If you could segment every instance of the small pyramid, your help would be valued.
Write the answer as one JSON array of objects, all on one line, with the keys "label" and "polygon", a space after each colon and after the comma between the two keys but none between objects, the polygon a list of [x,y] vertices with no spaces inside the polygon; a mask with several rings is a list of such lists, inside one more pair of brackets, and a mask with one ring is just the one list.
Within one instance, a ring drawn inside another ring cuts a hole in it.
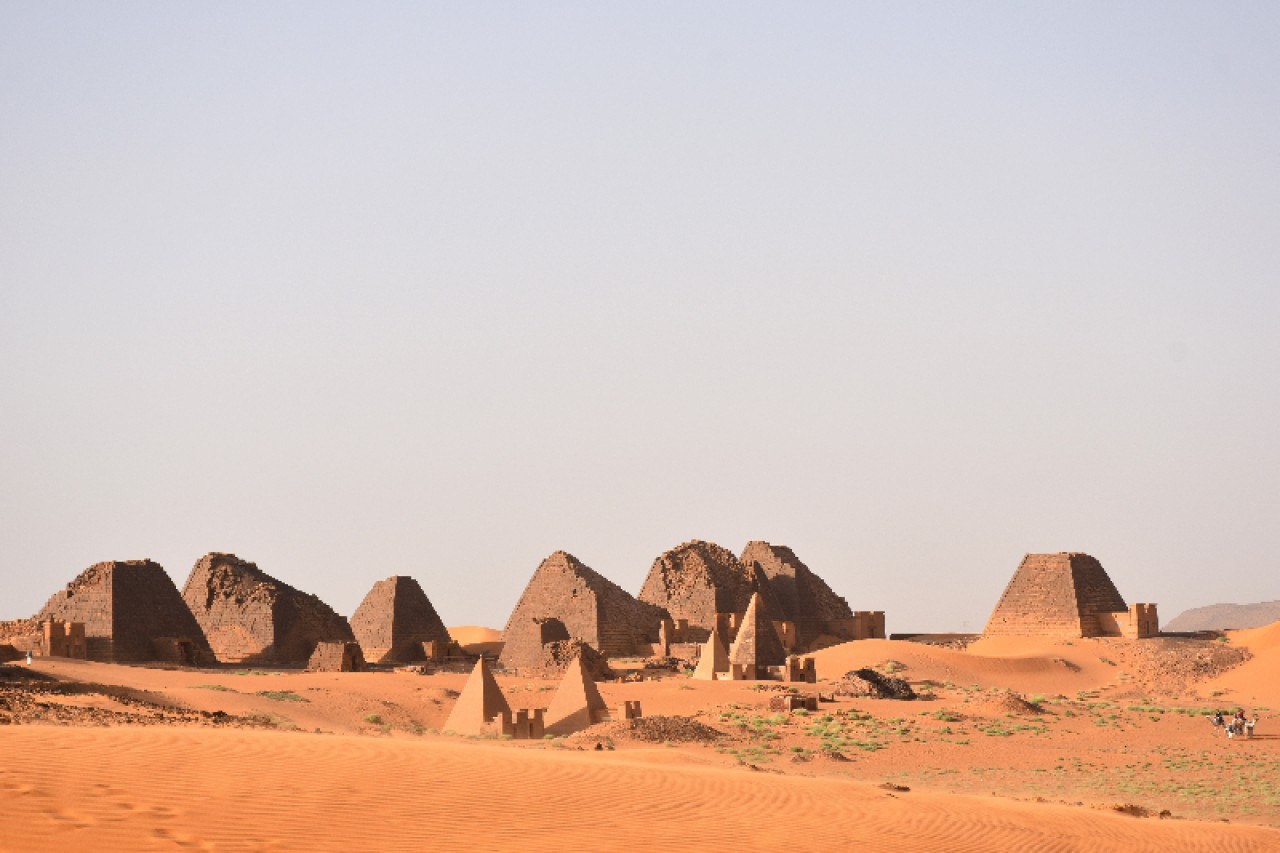
[{"label": "small pyramid", "polygon": [[752,596],[735,640],[729,652],[730,664],[745,667],[748,679],[758,677],[758,671],[768,666],[776,666],[786,664],[786,654],[772,624],[772,619],[759,594],[755,592]]},{"label": "small pyramid", "polygon": [[604,719],[608,714],[608,707],[582,664],[581,657],[576,657],[568,666],[547,712],[545,732],[549,734],[565,735],[578,731]]},{"label": "small pyramid", "polygon": [[729,656],[721,639],[718,629],[714,629],[707,643],[702,646],[701,656],[693,674],[692,678],[698,680],[716,680],[716,674],[729,671]]},{"label": "small pyramid", "polygon": [[481,657],[467,681],[443,728],[464,735],[476,735],[484,733],[486,727],[496,719],[502,724],[504,718],[510,718],[511,710],[490,670],[486,659]]}]

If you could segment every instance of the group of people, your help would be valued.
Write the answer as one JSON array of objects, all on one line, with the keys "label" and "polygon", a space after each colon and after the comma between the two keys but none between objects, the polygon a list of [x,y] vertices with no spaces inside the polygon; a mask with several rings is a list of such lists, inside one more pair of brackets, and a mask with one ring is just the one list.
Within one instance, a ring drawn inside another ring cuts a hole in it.
[{"label": "group of people", "polygon": [[1252,739],[1257,718],[1247,718],[1244,709],[1238,708],[1230,719],[1226,718],[1223,711],[1219,710],[1212,715],[1207,717],[1216,730],[1220,728],[1224,730],[1227,738],[1230,739],[1236,736],[1245,736]]}]

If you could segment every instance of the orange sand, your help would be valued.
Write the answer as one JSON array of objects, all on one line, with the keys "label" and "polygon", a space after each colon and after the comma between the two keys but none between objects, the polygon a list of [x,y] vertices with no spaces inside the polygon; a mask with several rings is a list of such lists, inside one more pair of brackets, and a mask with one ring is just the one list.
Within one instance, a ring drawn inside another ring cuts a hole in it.
[{"label": "orange sand", "polygon": [[[77,728],[37,724],[0,726],[0,853],[51,850],[497,850],[738,849],[1147,851],[1280,850],[1280,727],[1269,721],[1280,700],[1280,625],[1232,633],[1231,643],[1251,649],[1251,661],[1178,692],[1153,693],[1126,641],[986,639],[962,651],[894,641],[860,641],[816,654],[820,683],[798,689],[828,692],[848,669],[885,664],[933,697],[917,702],[839,698],[811,716],[774,715],[766,706],[778,685],[694,681],[676,673],[648,673],[654,680],[598,685],[609,705],[638,698],[646,715],[686,715],[728,734],[722,743],[652,744],[629,739],[606,725],[558,743],[474,741],[438,733],[467,674],[355,673],[244,670],[177,670],[38,658],[33,668],[64,680],[120,686],[154,702],[269,720],[276,730],[157,727]],[[1212,730],[1198,710],[1205,705],[1261,709],[1258,738],[1229,741]],[[553,682],[498,675],[513,708],[548,706]],[[51,703],[129,711],[129,704],[93,692],[49,697]],[[1173,813],[1179,820],[1131,817],[1110,811],[1121,802]],[[1009,709],[1008,688],[1043,702],[1040,714]],[[819,741],[828,726],[840,726],[839,756],[827,758]],[[911,787],[908,792],[883,789],[880,782]],[[590,748],[615,738],[616,751]]]},{"label": "orange sand", "polygon": [[721,849],[730,840],[741,849],[861,849],[915,851],[1043,850],[1048,851],[1262,851],[1280,848],[1280,834],[1273,830],[1186,822],[1158,822],[1055,806],[913,792],[894,794],[860,783],[790,777],[675,764],[660,768],[624,753],[565,753],[450,741],[408,741],[263,732],[174,729],[65,729],[29,725],[0,732],[4,763],[0,778],[5,817],[0,826],[0,849],[19,851],[273,850],[280,851]]}]

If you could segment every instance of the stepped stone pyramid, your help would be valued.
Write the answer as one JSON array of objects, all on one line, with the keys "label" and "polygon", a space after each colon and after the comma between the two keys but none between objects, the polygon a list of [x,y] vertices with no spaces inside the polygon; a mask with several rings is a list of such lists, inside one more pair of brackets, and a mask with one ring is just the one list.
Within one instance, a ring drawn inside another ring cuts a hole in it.
[{"label": "stepped stone pyramid", "polygon": [[740,562],[749,570],[756,569],[763,572],[767,578],[778,608],[776,619],[791,621],[795,627],[797,648],[808,648],[837,621],[854,619],[854,615],[846,600],[835,593],[826,582],[804,564],[790,548],[761,541],[752,541],[745,546]]},{"label": "stepped stone pyramid", "polygon": [[278,664],[306,664],[319,642],[356,642],[348,622],[316,596],[302,592],[262,572],[258,567],[231,554],[209,553],[196,562],[184,586],[182,596],[202,628],[219,662]]},{"label": "stepped stone pyramid", "polygon": [[666,610],[674,621],[686,620],[688,628],[687,641],[704,642],[716,627],[718,613],[743,613],[752,595],[752,577],[733,553],[720,546],[699,540],[692,540],[664,553],[655,560],[642,586],[639,599]]},{"label": "stepped stone pyramid", "polygon": [[787,655],[772,624],[773,620],[759,593],[752,595],[736,637],[728,653],[729,661],[734,679],[754,680],[765,677],[767,667],[785,665]]},{"label": "stepped stone pyramid", "polygon": [[435,642],[440,648],[440,653],[453,642],[447,629],[417,581],[409,576],[393,576],[375,583],[350,619],[351,628],[364,653],[365,659],[375,663],[411,662],[426,659],[423,643]]},{"label": "stepped stone pyramid", "polygon": [[493,731],[499,734],[503,733],[506,723],[511,717],[511,709],[495,679],[485,658],[481,657],[476,664],[446,721],[444,730],[464,735],[477,735]]},{"label": "stepped stone pyramid", "polygon": [[1069,638],[1112,635],[1120,632],[1112,629],[1117,614],[1128,614],[1129,608],[1097,559],[1076,551],[1047,554],[1026,554],[988,620],[984,633],[988,635],[1008,634],[1053,636]]},{"label": "stepped stone pyramid", "polygon": [[547,734],[567,735],[609,718],[609,709],[579,657],[570,662],[545,715],[545,730]]},{"label": "stepped stone pyramid", "polygon": [[161,653],[159,641],[166,639],[188,644],[191,659],[174,661],[189,663],[212,663],[213,655],[205,635],[180,595],[172,580],[159,564],[145,560],[111,561],[94,564],[69,583],[66,588],[53,595],[35,618],[35,622],[64,621],[84,623],[88,660],[112,662],[137,662],[170,659],[170,655]]},{"label": "stepped stone pyramid", "polygon": [[648,655],[651,644],[657,642],[663,610],[640,601],[566,552],[557,551],[542,561],[529,582],[507,621],[503,635],[504,645],[500,660],[507,669],[542,669],[545,665],[544,644],[577,640],[584,642],[604,656]]}]

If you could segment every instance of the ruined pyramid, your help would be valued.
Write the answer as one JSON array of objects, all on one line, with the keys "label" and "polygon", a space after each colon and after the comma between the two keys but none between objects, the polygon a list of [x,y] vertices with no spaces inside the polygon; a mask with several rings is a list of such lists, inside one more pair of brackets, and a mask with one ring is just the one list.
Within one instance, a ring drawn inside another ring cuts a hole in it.
[{"label": "ruined pyramid", "polygon": [[609,714],[607,706],[594,682],[583,666],[580,658],[575,658],[567,667],[545,716],[545,730],[547,734],[566,735],[607,719]]},{"label": "ruined pyramid", "polygon": [[763,604],[759,593],[753,594],[728,655],[735,679],[755,680],[763,676],[767,667],[784,665],[786,661],[786,654],[772,623],[771,615]]},{"label": "ruined pyramid", "polygon": [[367,661],[375,663],[404,663],[426,659],[423,643],[434,642],[446,649],[452,642],[447,629],[417,581],[409,576],[393,576],[375,583],[350,619],[350,625]]},{"label": "ruined pyramid", "polygon": [[1008,634],[1053,636],[1071,638],[1103,635],[1100,615],[1128,611],[1125,602],[1099,562],[1089,555],[1076,552],[1026,554],[988,620],[984,633],[988,635]]},{"label": "ruined pyramid", "polygon": [[767,577],[779,609],[775,618],[791,621],[795,625],[796,648],[807,649],[825,632],[833,621],[853,619],[853,613],[846,600],[835,593],[826,582],[804,564],[790,548],[761,541],[751,541],[744,549],[740,562],[749,570],[759,568]]},{"label": "ruined pyramid", "polygon": [[557,551],[542,561],[533,575],[507,621],[503,635],[504,645],[500,660],[508,670],[538,670],[545,666],[544,644],[574,640],[582,641],[604,656],[648,655],[650,644],[657,642],[663,611],[640,601],[566,552]]},{"label": "ruined pyramid", "polygon": [[319,642],[356,642],[348,622],[317,597],[300,591],[262,572],[255,564],[240,559],[233,554],[209,553],[196,562],[184,586],[182,596],[202,628],[219,662],[287,664],[306,664]]},{"label": "ruined pyramid", "polygon": [[168,659],[160,650],[158,641],[165,638],[186,643],[192,659],[174,662],[200,664],[213,662],[213,654],[204,633],[180,595],[172,580],[160,565],[150,560],[101,562],[89,567],[49,600],[35,618],[36,622],[54,620],[84,623],[87,659],[110,662],[137,662]]},{"label": "ruined pyramid", "polygon": [[693,539],[664,553],[653,563],[640,591],[639,599],[666,610],[674,621],[687,620],[689,641],[703,642],[716,627],[718,613],[741,613],[746,609],[752,593],[751,576],[732,552],[716,544]]},{"label": "ruined pyramid", "polygon": [[482,656],[476,664],[446,721],[444,731],[451,731],[463,735],[477,735],[495,731],[500,735],[503,731],[505,722],[511,719],[511,709],[489,668],[487,660]]}]

